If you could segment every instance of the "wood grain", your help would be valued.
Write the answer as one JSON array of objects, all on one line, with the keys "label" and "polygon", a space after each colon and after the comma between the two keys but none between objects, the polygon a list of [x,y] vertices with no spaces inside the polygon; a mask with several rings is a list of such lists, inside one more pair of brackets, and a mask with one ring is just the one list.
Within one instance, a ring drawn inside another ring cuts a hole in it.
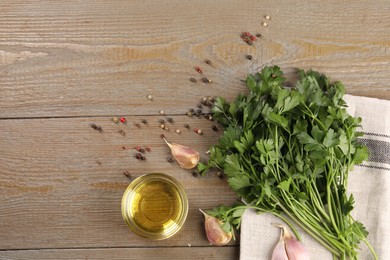
[{"label": "wood grain", "polygon": [[[207,209],[223,203],[230,204],[235,201],[235,197],[228,187],[226,181],[218,178],[215,174],[196,178],[192,176],[192,172],[181,169],[176,163],[169,163],[166,159],[170,154],[169,149],[160,136],[161,132],[165,134],[168,140],[192,147],[201,153],[202,160],[207,160],[206,152],[209,145],[217,139],[219,134],[211,129],[213,123],[203,118],[175,117],[169,131],[162,130],[158,121],[166,117],[147,117],[148,124],[138,128],[132,124],[142,121],[140,117],[127,117],[128,124],[116,124],[109,118],[32,119],[18,120],[0,120],[2,156],[0,160],[0,219],[0,249],[45,248],[143,246],[185,246],[189,243],[195,246],[208,246],[203,227],[203,215],[199,212],[199,208]],[[121,215],[120,203],[123,193],[130,181],[122,172],[129,171],[133,179],[145,173],[160,172],[169,174],[181,181],[188,195],[190,210],[186,223],[180,232],[169,240],[151,241],[137,237],[126,227]],[[135,146],[150,147],[152,151],[144,155],[148,159],[142,162],[134,158]],[[99,132],[91,128],[91,122],[101,126],[103,131]],[[191,130],[195,127],[203,129],[204,135],[198,135]],[[192,125],[190,130],[183,128],[184,122]],[[125,130],[126,136],[119,134],[119,130]],[[174,129],[181,129],[181,134],[174,133]]]},{"label": "wood grain", "polygon": [[[159,108],[174,114],[182,113],[203,91],[212,96],[222,93],[229,99],[244,89],[239,81],[248,73],[257,71],[264,65],[279,64],[291,79],[294,68],[315,69],[328,74],[335,80],[341,80],[346,84],[348,93],[390,99],[388,79],[390,36],[390,6],[387,0],[377,1],[373,4],[369,1],[311,1],[307,3],[289,4],[282,1],[264,1],[250,0],[243,3],[232,0],[226,1],[186,1],[178,0],[163,2],[154,0],[142,1],[65,1],[19,1],[3,0],[0,5],[0,118],[85,116],[118,114],[147,115],[156,114],[156,107],[144,98],[151,93],[159,102]],[[215,82],[207,88],[203,83],[193,84],[189,82],[188,77],[199,77],[192,67],[201,64],[205,75]],[[246,45],[239,36],[242,31],[264,34],[253,46]],[[266,28],[261,25],[265,13],[271,17]],[[213,66],[206,66],[202,61],[207,58],[213,61]],[[252,54],[255,60],[249,61],[245,59],[245,54]]]},{"label": "wood grain", "polygon": [[117,248],[95,249],[65,249],[43,250],[32,250],[12,251],[0,252],[0,257],[5,260],[32,259],[39,259],[43,260],[54,259],[102,259],[104,260],[109,259],[116,260],[151,259],[176,259],[180,260],[185,259],[212,259],[229,260],[238,259],[239,256],[237,247],[233,246],[221,248],[202,247],[196,248],[193,247],[181,248],[176,247],[167,249],[157,248]]}]

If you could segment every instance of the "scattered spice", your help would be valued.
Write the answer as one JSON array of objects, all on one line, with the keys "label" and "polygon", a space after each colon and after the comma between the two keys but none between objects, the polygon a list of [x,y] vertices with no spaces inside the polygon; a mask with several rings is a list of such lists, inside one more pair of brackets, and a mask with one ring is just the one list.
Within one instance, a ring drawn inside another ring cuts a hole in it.
[{"label": "scattered spice", "polygon": [[203,103],[199,103],[198,102],[197,107],[201,109],[203,107],[202,104]]},{"label": "scattered spice", "polygon": [[140,151],[143,155],[146,151],[144,150],[146,149],[141,148]]},{"label": "scattered spice", "polygon": [[265,15],[265,17],[263,17],[267,20],[270,20],[271,19],[269,15]]},{"label": "scattered spice", "polygon": [[152,101],[153,100],[153,96],[149,94],[148,96],[147,94],[147,98]]},{"label": "scattered spice", "polygon": [[121,147],[123,148],[121,149],[126,150],[126,147],[124,146]]},{"label": "scattered spice", "polygon": [[177,129],[174,131],[178,134],[181,134],[181,131],[178,129]]},{"label": "scattered spice", "polygon": [[209,59],[205,59],[204,62],[209,65],[211,65],[211,61]]},{"label": "scattered spice", "polygon": [[138,123],[133,124],[138,128],[140,128],[142,126]]},{"label": "scattered spice", "polygon": [[194,67],[197,72],[201,74],[203,73],[202,69],[198,66],[196,66]]},{"label": "scattered spice", "polygon": [[243,32],[241,35],[242,40],[248,44],[251,45],[254,43],[252,42],[256,40],[256,37],[250,33],[248,32]]},{"label": "scattered spice", "polygon": [[114,123],[118,123],[119,121],[120,120],[116,117],[113,117],[112,120]]},{"label": "scattered spice", "polygon": [[192,176],[194,177],[198,177],[198,172],[196,171],[192,171]]},{"label": "scattered spice", "polygon": [[174,159],[171,157],[167,157],[167,161],[170,163],[174,163]]},{"label": "scattered spice", "polygon": [[95,162],[99,165],[103,164],[98,160]]},{"label": "scattered spice", "polygon": [[137,153],[136,152],[135,157],[137,160],[141,160],[143,156],[142,155],[141,153]]},{"label": "scattered spice", "polygon": [[164,119],[160,119],[159,122],[160,124],[164,124],[165,122],[165,120]]},{"label": "scattered spice", "polygon": [[198,115],[202,114],[202,110],[201,109],[197,109],[196,112]]},{"label": "scattered spice", "polygon": [[251,55],[246,55],[246,57],[248,60],[252,60],[253,58],[253,56]]},{"label": "scattered spice", "polygon": [[126,177],[131,178],[132,178],[131,173],[130,175],[129,171],[124,171],[123,173]]},{"label": "scattered spice", "polygon": [[163,129],[165,129],[165,126],[166,125],[162,124],[159,126]]},{"label": "scattered spice", "polygon": [[145,149],[147,152],[151,152],[151,148],[149,147],[145,147]]},{"label": "scattered spice", "polygon": [[214,125],[211,127],[213,131],[217,132],[218,130],[217,126],[215,125]]},{"label": "scattered spice", "polygon": [[191,109],[190,107],[189,112],[194,113],[195,111],[192,107]]},{"label": "scattered spice", "polygon": [[224,177],[224,174],[220,171],[217,172],[217,177],[221,179],[225,178]]},{"label": "scattered spice", "polygon": [[261,33],[257,33],[256,36],[257,37],[259,38],[263,36],[262,35]]},{"label": "scattered spice", "polygon": [[92,128],[100,132],[104,131],[103,130],[102,127],[95,124],[95,123],[91,123],[93,124],[90,124],[91,128]]},{"label": "scattered spice", "polygon": [[205,83],[212,83],[212,81],[210,79],[206,78],[202,78],[202,81]]},{"label": "scattered spice", "polygon": [[188,129],[190,128],[189,124],[184,124],[184,127]]},{"label": "scattered spice", "polygon": [[265,28],[266,26],[267,28],[268,24],[267,22],[263,22],[262,24]]},{"label": "scattered spice", "polygon": [[172,124],[174,122],[173,118],[169,117],[168,116],[167,121]]},{"label": "scattered spice", "polygon": [[194,128],[194,132],[200,135],[204,134],[202,133],[204,132],[200,129],[196,128]]},{"label": "scattered spice", "polygon": [[193,116],[192,112],[187,112],[187,116],[192,117]]},{"label": "scattered spice", "polygon": [[192,76],[189,80],[194,83],[196,83],[198,81],[194,78]]},{"label": "scattered spice", "polygon": [[135,148],[139,153],[141,151],[141,147],[139,146],[135,147]]},{"label": "scattered spice", "polygon": [[120,130],[119,133],[123,136],[127,135],[126,134],[124,130]]},{"label": "scattered spice", "polygon": [[126,121],[127,121],[125,117],[121,117],[120,120],[121,123],[126,123]]},{"label": "scattered spice", "polygon": [[165,135],[164,134],[160,134],[160,138],[164,139],[165,137]]},{"label": "scattered spice", "polygon": [[165,115],[165,113],[162,109],[161,111],[160,109],[159,114],[164,115]]},{"label": "scattered spice", "polygon": [[148,123],[146,119],[142,119],[141,122],[146,125],[148,124],[146,123]]}]

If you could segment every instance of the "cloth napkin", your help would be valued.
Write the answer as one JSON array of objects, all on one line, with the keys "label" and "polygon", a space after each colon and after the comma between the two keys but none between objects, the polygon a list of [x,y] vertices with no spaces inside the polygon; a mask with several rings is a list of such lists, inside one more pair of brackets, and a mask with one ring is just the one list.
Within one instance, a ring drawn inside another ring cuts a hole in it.
[{"label": "cloth napkin", "polygon": [[[348,192],[354,193],[355,201],[355,207],[352,212],[353,217],[364,224],[369,233],[368,240],[375,250],[380,259],[390,259],[390,188],[390,134],[390,101],[349,95],[345,95],[344,98],[348,106],[347,110],[351,115],[362,118],[362,128],[364,135],[360,139],[370,150],[369,159],[361,165],[357,165],[349,174],[349,181]],[[280,230],[270,223],[284,223],[270,214],[257,214],[251,210],[247,210],[243,216],[241,225],[240,260],[270,260],[273,249],[279,240]],[[297,228],[302,237],[303,242],[309,251],[311,259],[332,260],[332,255],[301,229]],[[366,245],[362,242],[360,246],[359,259],[365,260],[374,259]]]}]

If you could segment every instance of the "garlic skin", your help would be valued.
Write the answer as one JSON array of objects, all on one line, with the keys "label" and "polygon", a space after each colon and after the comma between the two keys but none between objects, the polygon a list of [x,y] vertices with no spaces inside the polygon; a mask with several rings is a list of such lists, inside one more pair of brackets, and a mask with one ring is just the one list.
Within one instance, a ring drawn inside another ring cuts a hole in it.
[{"label": "garlic skin", "polygon": [[[272,260],[309,260],[309,254],[303,243],[298,240],[294,237],[293,237],[285,226],[278,224],[274,224],[274,226],[281,228],[281,234],[280,239],[278,243],[274,249],[272,257]],[[279,258],[276,257],[281,257]]]},{"label": "garlic skin", "polygon": [[271,260],[289,260],[288,256],[287,255],[285,246],[285,242],[282,236],[282,230],[281,232],[280,238],[279,240],[273,251]]},{"label": "garlic skin", "polygon": [[188,169],[192,169],[198,165],[200,158],[200,154],[196,151],[180,144],[170,143],[164,138],[164,140],[170,149],[173,157],[177,162],[180,166],[181,168]]},{"label": "garlic skin", "polygon": [[210,243],[216,246],[223,246],[229,243],[233,236],[232,232],[227,233],[223,230],[221,226],[222,222],[217,218],[211,216],[204,212],[200,209],[200,210],[203,214],[205,218],[205,229],[208,240]]}]

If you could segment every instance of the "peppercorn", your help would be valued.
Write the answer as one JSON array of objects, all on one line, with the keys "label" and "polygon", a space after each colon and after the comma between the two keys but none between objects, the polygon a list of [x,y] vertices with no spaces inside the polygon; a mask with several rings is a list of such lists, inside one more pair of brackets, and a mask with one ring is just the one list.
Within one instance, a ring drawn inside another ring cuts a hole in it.
[{"label": "peppercorn", "polygon": [[194,83],[196,83],[198,81],[194,78],[192,76],[189,80]]},{"label": "peppercorn", "polygon": [[119,133],[123,136],[127,135],[126,134],[124,130],[120,130]]},{"label": "peppercorn", "polygon": [[246,55],[246,57],[248,60],[252,60],[253,59],[252,55]]},{"label": "peppercorn", "polygon": [[129,178],[132,178],[131,174],[127,171],[126,171],[122,173],[124,174],[124,175]]},{"label": "peppercorn", "polygon": [[197,72],[201,74],[203,73],[202,69],[198,66],[197,66],[195,67],[194,67]]},{"label": "peppercorn", "polygon": [[192,171],[193,178],[194,177],[198,177],[198,172],[196,171]]},{"label": "peppercorn", "polygon": [[167,157],[167,161],[170,163],[173,163],[174,161],[172,157]]},{"label": "peppercorn", "polygon": [[121,123],[126,123],[126,118],[125,117],[121,117],[120,120]]},{"label": "peppercorn", "polygon": [[215,125],[214,125],[211,127],[213,131],[217,132],[218,130],[217,126]]},{"label": "peppercorn", "polygon": [[210,79],[206,78],[202,78],[202,81],[205,83],[212,83],[212,81]]},{"label": "peppercorn", "polygon": [[204,62],[209,65],[211,65],[211,61],[209,59],[205,59]]},{"label": "peppercorn", "polygon": [[146,119],[142,119],[141,122],[146,125],[148,123]]},{"label": "peppercorn", "polygon": [[151,148],[149,147],[145,147],[145,149],[147,152],[151,152]]},{"label": "peppercorn", "polygon": [[188,129],[190,127],[189,124],[184,124],[184,127]]},{"label": "peppercorn", "polygon": [[160,124],[164,124],[165,122],[165,120],[161,119],[159,121]]},{"label": "peppercorn", "polygon": [[164,139],[165,137],[165,135],[164,134],[160,134],[160,138]]},{"label": "peppercorn", "polygon": [[173,123],[174,122],[173,118],[169,117],[168,116],[167,120],[169,123]]},{"label": "peppercorn", "polygon": [[93,123],[89,126],[92,126],[90,127],[100,132],[104,131],[103,130],[102,127],[97,125]]}]

